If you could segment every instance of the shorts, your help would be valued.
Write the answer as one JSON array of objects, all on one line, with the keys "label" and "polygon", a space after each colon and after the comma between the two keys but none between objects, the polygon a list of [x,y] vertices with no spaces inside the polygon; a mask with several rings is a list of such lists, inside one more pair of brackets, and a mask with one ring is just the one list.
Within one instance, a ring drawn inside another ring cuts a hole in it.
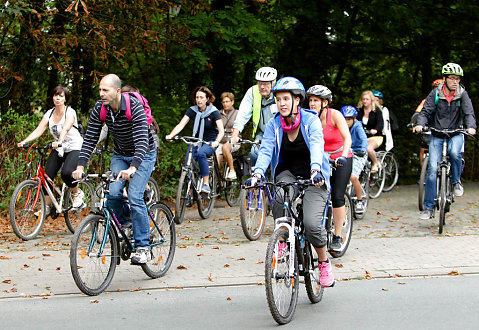
[{"label": "shorts", "polygon": [[[221,155],[223,154],[222,149],[223,143],[220,143],[216,150],[216,155]],[[231,153],[238,151],[241,145],[239,143],[237,144],[233,144],[232,146]]]},{"label": "shorts", "polygon": [[368,138],[368,141],[375,141],[377,143],[378,147],[382,145],[384,139],[383,136],[373,136]]},{"label": "shorts", "polygon": [[357,178],[359,178],[360,174],[362,171],[367,161],[367,154],[362,157],[356,156],[358,155],[353,155],[353,166],[351,174]]}]

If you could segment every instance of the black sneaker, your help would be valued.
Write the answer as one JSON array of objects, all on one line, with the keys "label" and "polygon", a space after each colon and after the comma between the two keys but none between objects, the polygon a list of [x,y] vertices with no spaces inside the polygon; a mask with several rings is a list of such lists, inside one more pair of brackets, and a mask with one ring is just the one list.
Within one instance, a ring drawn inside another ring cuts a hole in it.
[{"label": "black sneaker", "polygon": [[330,245],[330,249],[334,251],[340,251],[342,246],[342,237],[334,234],[333,235],[332,241]]}]

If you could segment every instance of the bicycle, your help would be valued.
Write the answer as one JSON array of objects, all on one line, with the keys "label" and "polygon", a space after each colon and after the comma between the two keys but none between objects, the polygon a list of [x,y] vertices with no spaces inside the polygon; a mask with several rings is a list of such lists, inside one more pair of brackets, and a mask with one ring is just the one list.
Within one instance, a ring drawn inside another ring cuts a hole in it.
[{"label": "bicycle", "polygon": [[[257,189],[241,189],[239,198],[240,212],[240,218],[243,232],[248,240],[253,241],[258,240],[261,236],[264,230],[268,210],[273,205],[274,191],[271,191],[268,186]],[[260,141],[252,141],[243,139],[239,139],[240,143],[260,145]]]},{"label": "bicycle", "polygon": [[[302,220],[302,200],[306,188],[313,184],[308,180],[298,180],[291,183],[280,182],[276,183],[268,182],[258,183],[253,189],[265,188],[271,186],[277,189],[284,189],[284,199],[282,203],[284,210],[284,216],[275,219],[275,229],[267,245],[265,265],[265,285],[267,301],[271,313],[277,324],[285,324],[290,322],[296,309],[299,291],[299,276],[303,276],[308,297],[311,303],[317,303],[321,301],[324,289],[319,282],[320,277],[318,256],[313,246],[307,241]],[[288,187],[298,187],[297,198],[290,196]],[[249,189],[253,187],[245,187]]]},{"label": "bicycle", "polygon": [[198,212],[201,218],[205,219],[209,217],[213,209],[217,195],[216,192],[216,173],[214,169],[213,158],[208,159],[209,165],[209,182],[211,182],[210,193],[206,194],[200,192],[203,184],[203,180],[198,168],[193,161],[193,148],[207,142],[198,138],[185,136],[175,136],[172,140],[180,140],[189,145],[188,147],[185,165],[182,168],[177,193],[175,207],[175,223],[179,224],[183,223],[185,210],[187,205],[191,206],[193,199],[197,202],[198,208]]},{"label": "bicycle", "polygon": [[[70,266],[73,278],[78,288],[84,293],[91,296],[99,294],[106,290],[113,278],[116,267],[123,260],[128,260],[135,248],[132,236],[132,230],[130,226],[120,223],[108,204],[108,200],[120,200],[124,202],[124,208],[129,209],[128,199],[123,196],[109,196],[108,185],[116,180],[117,174],[108,172],[104,174],[87,174],[86,178],[98,178],[102,181],[104,194],[101,203],[101,208],[98,212],[87,217],[80,223],[73,237],[70,252]],[[174,257],[176,242],[176,232],[172,213],[168,206],[160,201],[153,204],[147,205],[148,215],[150,222],[150,238],[151,260],[141,266],[146,275],[152,278],[158,278],[164,276],[170,267]]]},{"label": "bicycle", "polygon": [[[92,211],[92,206],[95,205],[94,190],[91,184],[88,181],[78,182],[78,186],[85,194],[83,206],[77,208],[73,208],[72,191],[64,182],[61,191],[44,170],[46,150],[51,149],[51,143],[46,145],[38,147],[36,144],[29,145],[25,145],[19,148],[28,149],[26,161],[27,175],[30,179],[25,180],[16,186],[11,198],[9,207],[10,223],[15,234],[20,238],[24,240],[29,240],[35,238],[41,230],[47,216],[46,212],[45,191],[50,198],[52,203],[50,214],[53,220],[57,218],[59,214],[63,213],[66,224],[69,230],[74,233],[77,226],[80,221],[84,216]],[[38,164],[36,165],[35,176],[31,175],[35,166],[32,166],[35,152],[39,152],[40,158]]]},{"label": "bicycle", "polygon": [[370,174],[371,165],[370,161],[366,163],[362,170],[358,179],[361,185],[362,199],[363,204],[364,208],[364,213],[357,213],[356,211],[357,197],[354,188],[350,180],[346,190],[350,196],[353,208],[353,215],[354,219],[362,219],[365,217],[368,207],[369,203],[370,185],[370,180],[371,172]]},{"label": "bicycle", "polygon": [[399,175],[398,166],[398,162],[393,151],[392,150],[388,151],[381,151],[377,152],[377,156],[381,162],[381,167],[383,168],[385,177],[384,181],[384,185],[382,191],[387,192],[391,191],[397,183]]},{"label": "bicycle", "polygon": [[[369,198],[374,199],[378,198],[383,191],[386,179],[386,172],[383,164],[379,154],[382,151],[376,151],[376,157],[381,161],[381,165],[375,173],[371,173],[372,161],[368,156],[367,166],[370,172],[369,179]],[[365,130],[366,134],[368,134],[371,132],[369,130]]]},{"label": "bicycle", "polygon": [[424,204],[425,190],[426,178],[428,167],[429,158],[429,154],[428,151],[424,153],[424,157],[422,163],[420,176],[418,194],[418,205],[419,211],[424,211],[424,207],[423,202]]},{"label": "bicycle", "polygon": [[450,211],[450,207],[454,200],[453,190],[451,180],[451,163],[448,154],[448,139],[458,133],[472,137],[464,128],[454,129],[438,129],[431,127],[424,127],[422,131],[429,131],[444,135],[445,136],[442,147],[442,155],[441,160],[438,164],[438,170],[436,180],[436,188],[435,209],[439,209],[439,234],[442,234],[445,223],[445,214]]}]

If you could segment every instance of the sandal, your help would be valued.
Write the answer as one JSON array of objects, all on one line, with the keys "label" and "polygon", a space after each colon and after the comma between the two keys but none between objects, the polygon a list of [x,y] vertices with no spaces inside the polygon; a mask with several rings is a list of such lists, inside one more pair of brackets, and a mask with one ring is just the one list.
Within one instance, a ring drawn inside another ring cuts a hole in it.
[{"label": "sandal", "polygon": [[380,168],[381,168],[381,164],[380,163],[375,163],[372,167],[371,169],[371,173],[377,173]]}]

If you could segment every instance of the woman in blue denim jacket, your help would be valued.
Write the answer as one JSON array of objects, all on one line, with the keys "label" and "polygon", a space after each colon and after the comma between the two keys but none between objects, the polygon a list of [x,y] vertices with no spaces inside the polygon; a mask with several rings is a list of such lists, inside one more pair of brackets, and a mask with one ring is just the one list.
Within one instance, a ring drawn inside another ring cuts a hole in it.
[{"label": "woman in blue denim jacket", "polygon": [[[299,103],[305,98],[305,89],[300,81],[292,77],[284,77],[279,80],[272,90],[276,98],[279,112],[268,123],[263,138],[251,182],[253,186],[265,173],[271,163],[272,175],[275,181],[290,182],[296,181],[297,177],[310,178],[315,185],[306,189],[303,200],[303,221],[307,239],[316,249],[320,264],[320,284],[324,287],[334,286],[334,279],[331,265],[326,253],[327,234],[325,229],[322,225],[322,220],[329,193],[329,185],[330,169],[328,159],[324,152],[324,142],[321,123],[315,112],[300,108]],[[282,192],[277,192],[273,208],[273,217],[277,218],[282,216],[282,204],[276,201],[282,201]]]}]

